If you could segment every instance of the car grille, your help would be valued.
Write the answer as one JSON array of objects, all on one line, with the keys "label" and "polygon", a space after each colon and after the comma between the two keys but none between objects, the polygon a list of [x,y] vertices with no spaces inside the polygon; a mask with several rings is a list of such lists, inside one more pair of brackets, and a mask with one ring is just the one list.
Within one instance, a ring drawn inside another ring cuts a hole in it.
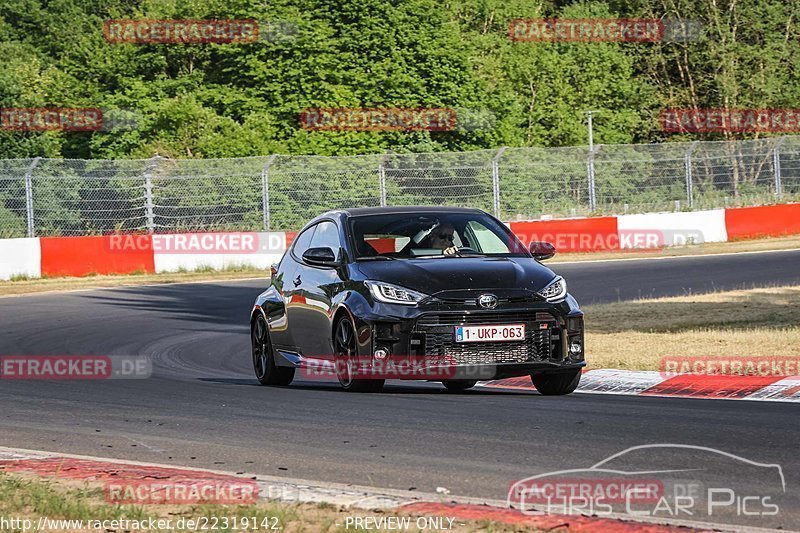
[{"label": "car grille", "polygon": [[[416,333],[424,337],[424,353],[426,358],[457,364],[517,363],[542,361],[550,358],[552,353],[551,344],[551,331],[556,319],[547,313],[534,313],[507,312],[501,313],[449,314],[427,314],[420,317],[417,321],[415,329]],[[463,325],[485,325],[523,323],[526,327],[526,336],[524,341],[503,342],[457,343],[454,339],[454,326]],[[541,322],[548,322],[548,329],[538,329]]]}]

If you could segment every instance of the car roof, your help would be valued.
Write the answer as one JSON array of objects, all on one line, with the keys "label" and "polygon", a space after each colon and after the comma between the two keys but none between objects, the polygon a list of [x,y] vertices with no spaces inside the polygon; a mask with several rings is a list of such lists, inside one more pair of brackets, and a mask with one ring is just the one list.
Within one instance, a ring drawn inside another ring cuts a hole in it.
[{"label": "car roof", "polygon": [[455,213],[483,213],[481,209],[473,208],[446,206],[389,206],[385,207],[349,208],[327,212],[327,214],[341,213],[347,216],[359,216],[383,214],[410,214],[417,213],[432,214]]}]

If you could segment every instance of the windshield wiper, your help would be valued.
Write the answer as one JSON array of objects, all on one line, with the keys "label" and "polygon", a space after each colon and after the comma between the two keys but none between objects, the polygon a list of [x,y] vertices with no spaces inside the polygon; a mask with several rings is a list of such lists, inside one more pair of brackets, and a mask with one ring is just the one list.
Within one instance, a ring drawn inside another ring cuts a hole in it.
[{"label": "windshield wiper", "polygon": [[488,255],[483,253],[471,251],[461,252],[460,251],[453,254],[445,255],[447,254],[440,254],[418,255],[412,258],[419,259],[447,258],[468,257],[485,257]]},{"label": "windshield wiper", "polygon": [[379,255],[377,256],[370,256],[360,257],[355,260],[360,261],[366,261],[387,260],[394,260],[397,258],[390,256],[385,256]]}]

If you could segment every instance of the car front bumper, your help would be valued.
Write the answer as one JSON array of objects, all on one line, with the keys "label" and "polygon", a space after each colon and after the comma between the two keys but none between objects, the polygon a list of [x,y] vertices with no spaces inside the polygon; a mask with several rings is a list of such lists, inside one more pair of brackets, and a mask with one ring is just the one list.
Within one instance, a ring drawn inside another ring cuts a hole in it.
[{"label": "car front bumper", "polygon": [[[384,366],[393,362],[423,370],[408,376],[398,375],[398,379],[441,379],[488,380],[542,373],[575,371],[585,367],[583,336],[583,315],[574,299],[570,295],[563,301],[555,304],[543,301],[507,302],[495,309],[486,310],[460,303],[435,301],[426,305],[406,306],[391,304],[374,304],[369,311],[357,317],[361,357],[379,354],[383,356],[379,362]],[[525,323],[526,329],[525,340],[465,343],[455,341],[455,327],[462,325],[497,325]]]}]

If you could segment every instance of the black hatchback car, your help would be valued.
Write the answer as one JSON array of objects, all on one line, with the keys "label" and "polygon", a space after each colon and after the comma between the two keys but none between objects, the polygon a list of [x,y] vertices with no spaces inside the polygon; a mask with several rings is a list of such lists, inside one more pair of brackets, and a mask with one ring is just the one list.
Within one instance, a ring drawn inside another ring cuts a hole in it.
[{"label": "black hatchback car", "polygon": [[570,394],[578,385],[584,361],[583,314],[574,298],[567,291],[566,282],[539,262],[554,256],[555,250],[549,243],[531,243],[528,249],[504,224],[482,210],[450,207],[385,207],[328,211],[309,222],[298,234],[278,265],[273,265],[270,286],[255,300],[250,319],[253,367],[260,383],[271,385],[289,385],[298,371],[328,368],[348,391],[379,392],[388,378],[441,381],[447,389],[457,391],[473,387],[478,381],[530,375],[537,390],[544,395]]}]

